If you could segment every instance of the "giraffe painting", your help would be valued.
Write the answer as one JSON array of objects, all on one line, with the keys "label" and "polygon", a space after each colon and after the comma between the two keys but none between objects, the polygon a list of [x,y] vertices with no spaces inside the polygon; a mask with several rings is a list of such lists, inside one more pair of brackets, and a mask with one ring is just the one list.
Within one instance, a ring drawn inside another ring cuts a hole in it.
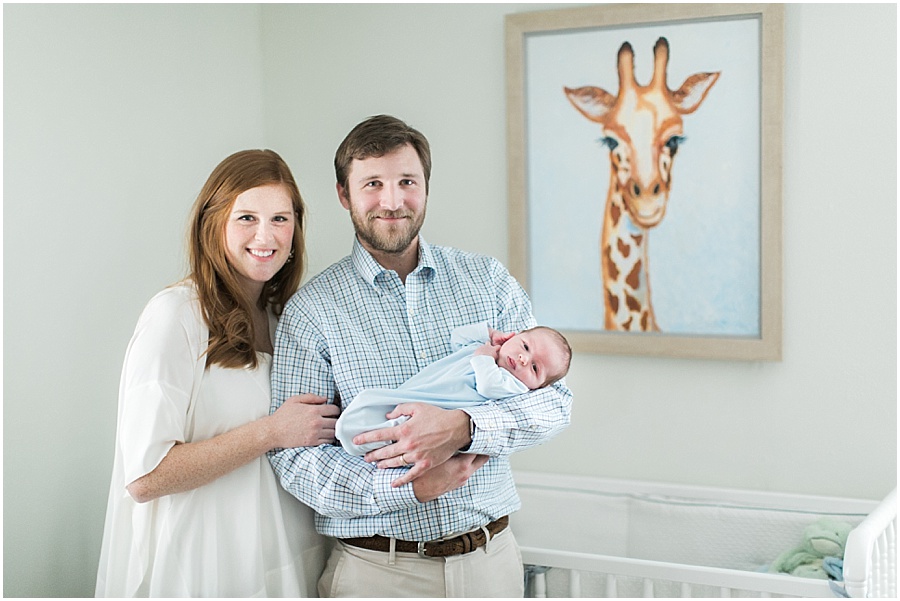
[{"label": "giraffe painting", "polygon": [[618,52],[617,63],[619,88],[616,96],[599,87],[563,88],[568,100],[587,119],[601,126],[603,144],[609,149],[611,173],[601,232],[600,255],[605,330],[647,332],[660,331],[652,306],[648,266],[648,232],[664,219],[671,190],[673,161],[679,146],[685,140],[682,116],[696,112],[719,77],[720,72],[701,72],[689,76],[677,90],[669,89],[667,83],[669,45],[666,38],[659,38],[654,47],[654,67],[651,82],[643,86],[636,82],[634,74],[634,51],[628,42],[623,43]]}]

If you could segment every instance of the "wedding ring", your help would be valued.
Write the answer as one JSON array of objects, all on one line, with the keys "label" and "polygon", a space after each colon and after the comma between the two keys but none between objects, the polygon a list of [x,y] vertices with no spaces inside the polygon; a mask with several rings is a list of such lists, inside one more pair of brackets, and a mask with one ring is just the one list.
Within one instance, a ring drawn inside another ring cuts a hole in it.
[{"label": "wedding ring", "polygon": [[405,453],[401,453],[401,456],[402,466],[406,466],[410,464],[405,460]]}]

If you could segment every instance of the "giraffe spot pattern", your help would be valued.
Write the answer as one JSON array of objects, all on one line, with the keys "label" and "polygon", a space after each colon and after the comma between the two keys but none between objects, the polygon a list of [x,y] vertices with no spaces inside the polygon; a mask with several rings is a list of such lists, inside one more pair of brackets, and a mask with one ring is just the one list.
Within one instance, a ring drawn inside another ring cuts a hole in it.
[{"label": "giraffe spot pattern", "polygon": [[635,298],[626,292],[623,292],[625,298],[625,302],[627,307],[630,311],[636,312],[640,312],[642,308],[640,302]]},{"label": "giraffe spot pattern", "polygon": [[621,215],[621,210],[617,204],[612,204],[610,208],[610,216],[613,227],[617,226]]},{"label": "giraffe spot pattern", "polygon": [[607,273],[609,278],[614,281],[618,279],[619,275],[619,271],[612,256],[612,247],[607,247],[605,254],[606,261],[607,267]]},{"label": "giraffe spot pattern", "polygon": [[619,304],[619,300],[617,296],[608,290],[607,292],[610,309],[614,313],[618,312]]},{"label": "giraffe spot pattern", "polygon": [[639,287],[640,282],[640,278],[642,266],[642,261],[638,260],[635,264],[633,269],[628,275],[625,280],[626,284],[635,290]]}]

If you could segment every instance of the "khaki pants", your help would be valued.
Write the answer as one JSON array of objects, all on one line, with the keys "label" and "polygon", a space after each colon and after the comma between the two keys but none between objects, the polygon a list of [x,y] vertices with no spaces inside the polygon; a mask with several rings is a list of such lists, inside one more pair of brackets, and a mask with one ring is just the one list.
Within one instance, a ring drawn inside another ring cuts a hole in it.
[{"label": "khaki pants", "polygon": [[510,528],[506,528],[486,545],[466,554],[442,558],[420,557],[414,553],[393,553],[357,548],[337,541],[318,584],[319,595],[323,597],[452,597],[460,598],[524,597],[524,579],[521,555]]}]

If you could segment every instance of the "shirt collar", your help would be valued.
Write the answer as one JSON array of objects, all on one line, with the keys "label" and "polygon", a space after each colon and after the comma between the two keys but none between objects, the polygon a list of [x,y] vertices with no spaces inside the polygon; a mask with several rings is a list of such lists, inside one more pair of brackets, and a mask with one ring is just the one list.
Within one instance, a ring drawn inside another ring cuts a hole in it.
[{"label": "shirt collar", "polygon": [[[374,287],[376,286],[376,278],[387,270],[378,263],[362,245],[357,237],[354,238],[351,260],[354,268],[365,281]],[[418,265],[411,275],[421,272],[424,277],[429,278],[435,273],[436,265],[433,248],[419,234],[419,254]]]},{"label": "shirt collar", "polygon": [[417,267],[412,273],[414,274],[421,271],[423,276],[430,278],[434,273],[437,267],[433,250],[433,247],[425,241],[421,234],[419,237],[419,263]]}]

